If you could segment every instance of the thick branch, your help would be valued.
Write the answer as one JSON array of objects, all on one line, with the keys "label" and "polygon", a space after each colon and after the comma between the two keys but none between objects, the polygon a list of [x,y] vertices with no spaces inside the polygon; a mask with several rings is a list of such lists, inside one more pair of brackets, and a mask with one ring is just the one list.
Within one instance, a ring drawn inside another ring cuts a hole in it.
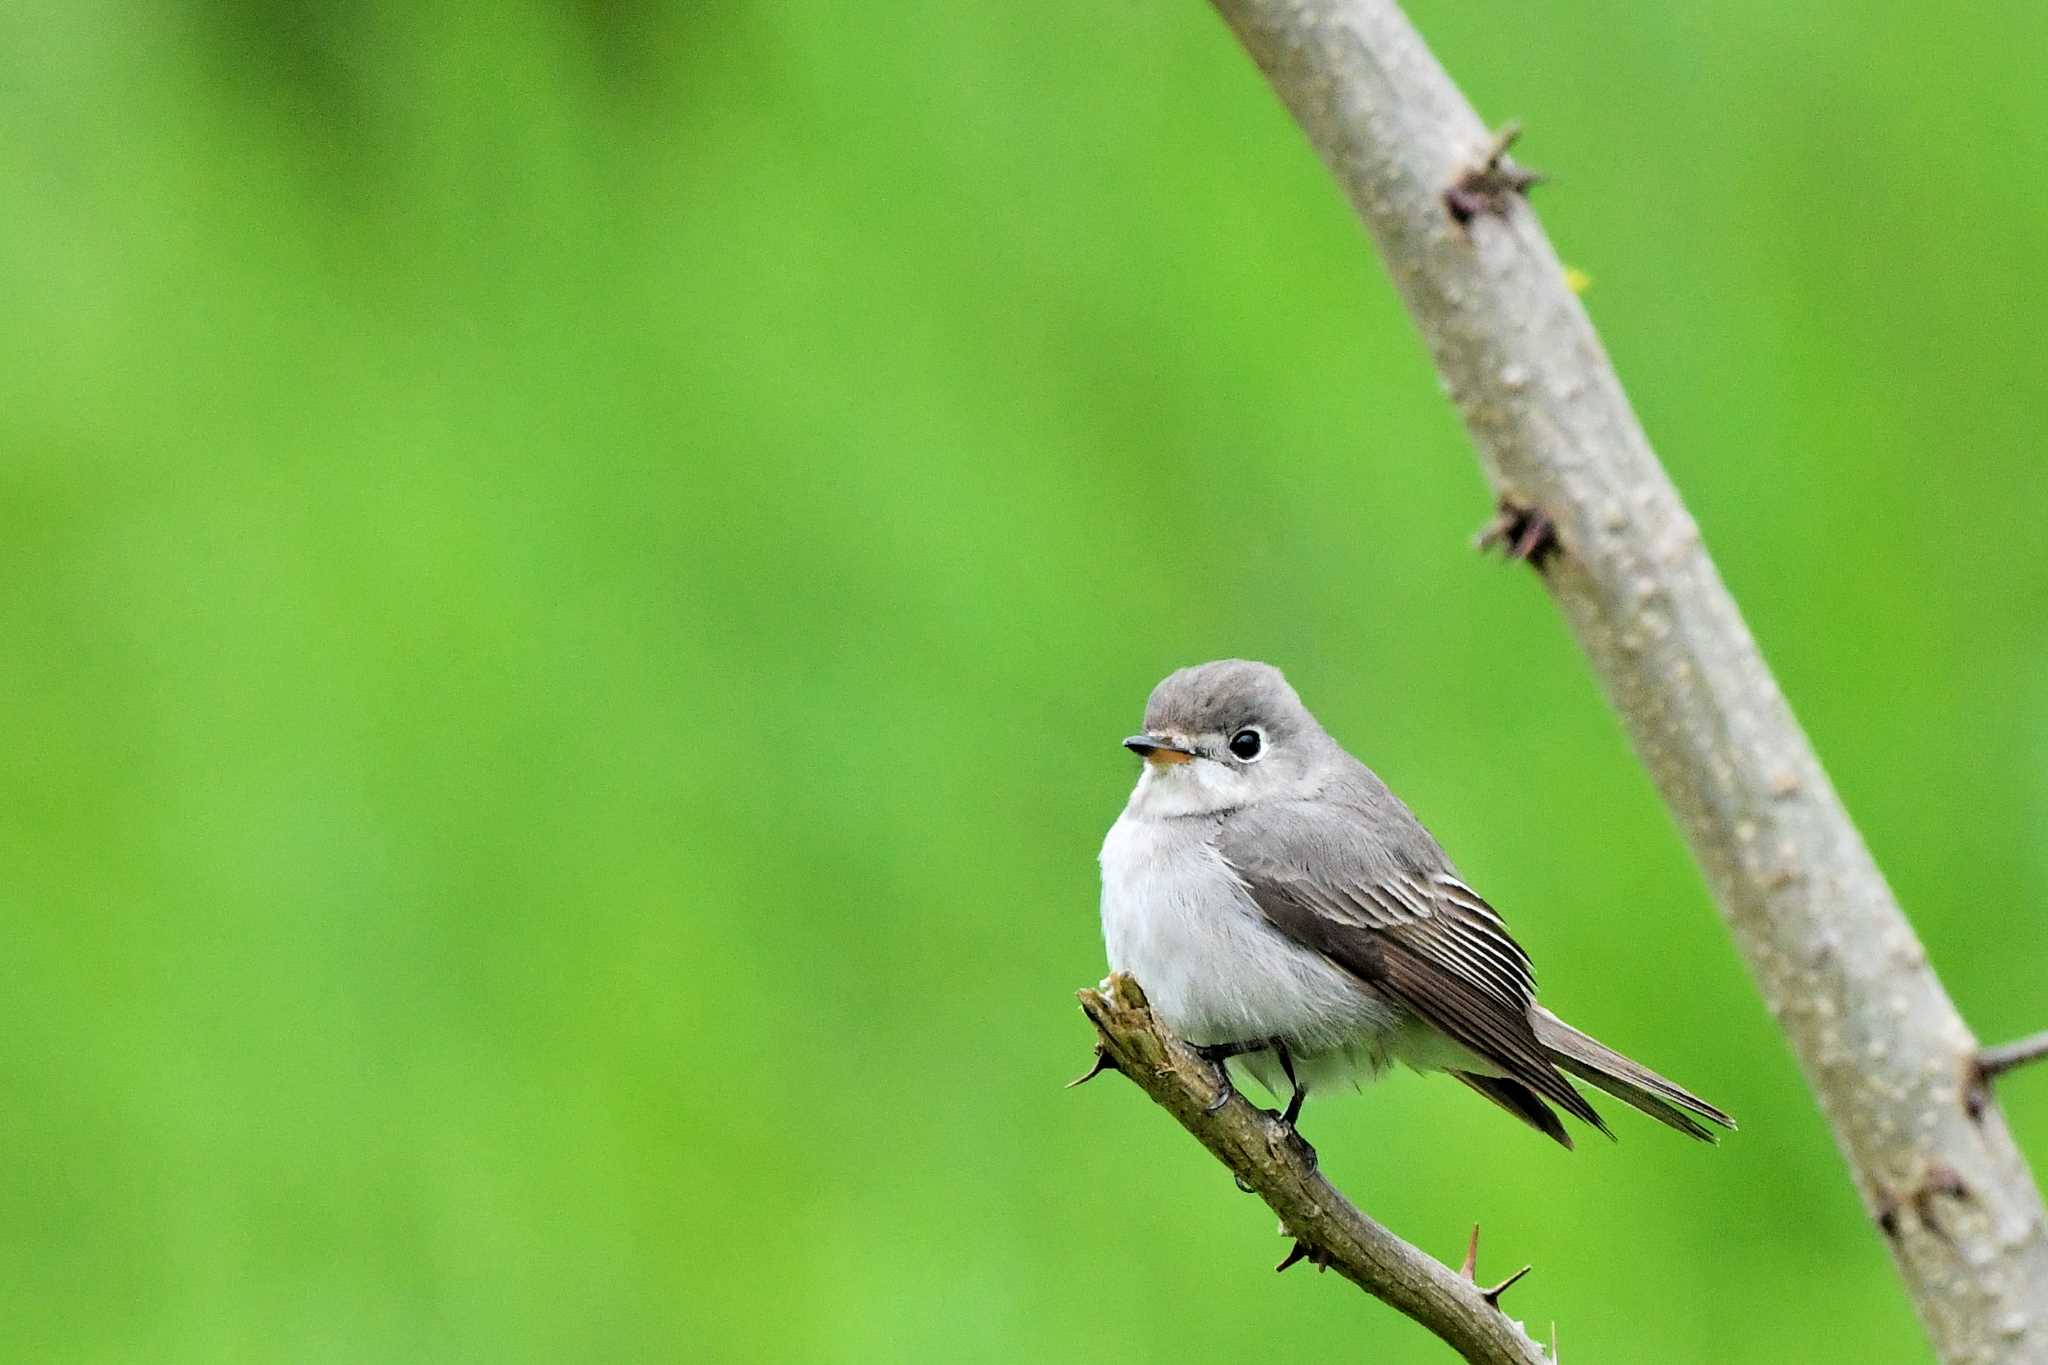
[{"label": "thick branch", "polygon": [[1471,1361],[1487,1365],[1547,1365],[1543,1350],[1493,1304],[1501,1288],[1483,1289],[1405,1242],[1355,1208],[1319,1174],[1303,1150],[1282,1134],[1275,1120],[1233,1092],[1220,1089],[1214,1068],[1158,1024],[1134,980],[1119,972],[1098,988],[1079,991],[1080,1003],[1098,1031],[1103,1057],[1170,1113],[1276,1213],[1298,1245],[1282,1266],[1303,1258],[1328,1267],[1430,1330]]},{"label": "thick branch", "polygon": [[1548,241],[1526,203],[1513,193],[1446,204],[1447,189],[1480,184],[1493,140],[1392,0],[1212,0],[1290,109],[1372,233],[1466,423],[1503,509],[1541,515],[1558,547],[1541,565],[1544,578],[1686,837],[1766,1001],[1790,1042],[1941,1357],[1948,1362],[2048,1362],[2048,1234],[2040,1197],[1995,1105],[1973,1116],[1977,1049],[1786,703],[1648,442]]}]

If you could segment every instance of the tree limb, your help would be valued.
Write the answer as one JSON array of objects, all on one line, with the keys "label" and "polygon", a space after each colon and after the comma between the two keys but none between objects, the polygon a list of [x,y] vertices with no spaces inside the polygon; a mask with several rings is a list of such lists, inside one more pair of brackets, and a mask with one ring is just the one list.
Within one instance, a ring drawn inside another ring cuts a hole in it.
[{"label": "tree limb", "polygon": [[2048,1362],[2048,1224],[2039,1195],[1995,1105],[1971,1102],[1981,1088],[1975,1045],[1777,686],[1643,432],[1550,244],[1510,176],[1485,175],[1496,143],[1392,0],[1212,0],[1294,115],[1370,230],[1464,420],[1505,514],[1544,523],[1517,543],[1556,542],[1537,566],[1698,860],[1769,1009],[1784,1030],[1940,1357],[1947,1362]]},{"label": "tree limb", "polygon": [[1449,1269],[1364,1215],[1318,1174],[1308,1153],[1280,1130],[1276,1120],[1218,1082],[1216,1069],[1158,1024],[1136,982],[1118,972],[1097,988],[1079,991],[1081,1005],[1098,1032],[1100,1055],[1082,1081],[1111,1068],[1123,1073],[1163,1107],[1279,1216],[1284,1231],[1297,1241],[1278,1269],[1306,1260],[1334,1271],[1425,1327],[1477,1365],[1549,1365],[1542,1348],[1496,1307],[1498,1297],[1522,1272],[1489,1289],[1471,1281],[1477,1230],[1462,1274]]}]

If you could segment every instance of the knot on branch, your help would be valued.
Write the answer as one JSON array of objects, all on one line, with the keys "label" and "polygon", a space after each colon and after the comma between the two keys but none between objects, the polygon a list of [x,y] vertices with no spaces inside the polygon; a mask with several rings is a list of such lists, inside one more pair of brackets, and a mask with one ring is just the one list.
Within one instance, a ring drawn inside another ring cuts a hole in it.
[{"label": "knot on branch", "polygon": [[1551,559],[1562,551],[1552,521],[1539,510],[1518,505],[1504,499],[1499,503],[1496,516],[1481,530],[1475,540],[1475,548],[1484,553],[1499,546],[1509,561],[1526,561],[1539,572],[1544,571]]},{"label": "knot on branch", "polygon": [[1517,165],[1506,158],[1506,153],[1522,133],[1519,124],[1510,122],[1495,135],[1481,163],[1464,171],[1443,192],[1442,201],[1452,220],[1464,229],[1481,214],[1505,218],[1513,198],[1525,197],[1529,189],[1545,180],[1544,174]]},{"label": "knot on branch", "polygon": [[1920,1178],[1903,1188],[1886,1192],[1880,1199],[1876,1221],[1887,1238],[1897,1239],[1903,1230],[1902,1214],[1910,1210],[1921,1228],[1945,1243],[1952,1243],[1952,1238],[1935,1216],[1937,1196],[1957,1201],[1967,1200],[1972,1192],[1959,1173],[1947,1163],[1937,1160],[1928,1164]]}]

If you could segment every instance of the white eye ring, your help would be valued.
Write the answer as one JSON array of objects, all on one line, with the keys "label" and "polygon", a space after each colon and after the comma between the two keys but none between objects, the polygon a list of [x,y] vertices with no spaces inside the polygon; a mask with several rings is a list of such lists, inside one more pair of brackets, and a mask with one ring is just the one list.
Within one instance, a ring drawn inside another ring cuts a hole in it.
[{"label": "white eye ring", "polygon": [[1254,762],[1263,756],[1266,747],[1263,732],[1256,726],[1241,727],[1231,736],[1226,746],[1233,757],[1242,762]]}]

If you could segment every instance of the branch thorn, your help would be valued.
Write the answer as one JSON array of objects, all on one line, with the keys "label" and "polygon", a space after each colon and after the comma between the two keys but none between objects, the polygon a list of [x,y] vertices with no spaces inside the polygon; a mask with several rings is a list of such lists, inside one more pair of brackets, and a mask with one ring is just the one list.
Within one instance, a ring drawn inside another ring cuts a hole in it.
[{"label": "branch thorn", "polygon": [[1532,1265],[1526,1265],[1492,1287],[1479,1287],[1476,1280],[1476,1264],[1480,1227],[1476,1222],[1472,1229],[1464,1259],[1458,1273],[1465,1280],[1474,1284],[1481,1296],[1491,1306],[1498,1309],[1501,1295],[1531,1271]]},{"label": "branch thorn", "polygon": [[1992,1101],[1991,1082],[2004,1073],[2048,1056],[2048,1030],[2005,1044],[1980,1050],[1966,1060],[1963,1096],[1964,1109],[1972,1120],[1980,1120]]},{"label": "branch thorn", "polygon": [[1521,134],[1520,124],[1511,121],[1493,136],[1479,165],[1466,168],[1443,192],[1442,201],[1451,218],[1462,228],[1483,214],[1505,218],[1512,198],[1525,196],[1530,188],[1546,179],[1542,173],[1521,167],[1506,159],[1506,153]]},{"label": "branch thorn", "polygon": [[1065,1088],[1071,1089],[1086,1083],[1105,1071],[1120,1071],[1121,1069],[1110,1056],[1105,1046],[1098,1042],[1095,1049],[1093,1062],[1088,1070],[1067,1083]]},{"label": "branch thorn", "polygon": [[1981,1050],[1977,1056],[1977,1070],[1987,1079],[2048,1056],[2048,1030],[2010,1043]]},{"label": "branch thorn", "polygon": [[1329,1253],[1311,1245],[1306,1241],[1297,1237],[1289,1251],[1275,1267],[1276,1274],[1284,1272],[1294,1265],[1305,1260],[1314,1265],[1319,1273],[1327,1270],[1330,1260]]},{"label": "branch thorn", "polygon": [[1510,562],[1525,561],[1540,571],[1545,568],[1550,558],[1561,551],[1553,522],[1539,510],[1524,507],[1503,498],[1495,516],[1475,537],[1475,548],[1483,553],[1499,545]]}]

